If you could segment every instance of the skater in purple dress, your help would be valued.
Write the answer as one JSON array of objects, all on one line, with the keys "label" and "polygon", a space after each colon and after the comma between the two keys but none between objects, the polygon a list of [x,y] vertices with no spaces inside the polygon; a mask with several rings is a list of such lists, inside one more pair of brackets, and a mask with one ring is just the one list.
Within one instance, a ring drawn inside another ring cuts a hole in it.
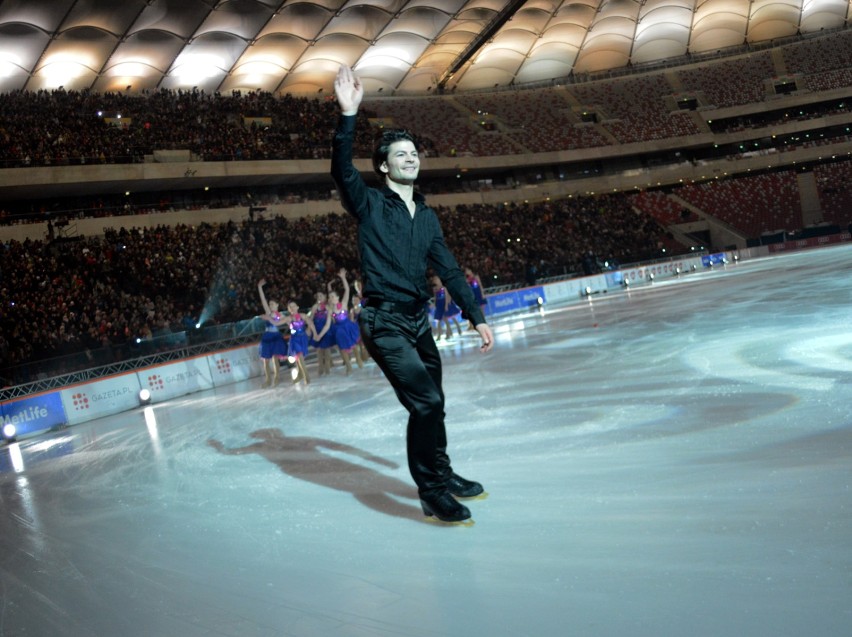
[{"label": "skater in purple dress", "polygon": [[307,385],[310,380],[304,361],[308,352],[309,336],[317,336],[310,316],[300,314],[298,304],[290,300],[288,307],[289,314],[286,319],[289,324],[290,332],[290,337],[288,351],[288,356],[296,365],[298,372],[292,383],[296,384],[302,381]]},{"label": "skater in purple dress", "polygon": [[[350,320],[357,326],[359,322],[359,317],[363,307],[363,300],[359,290],[352,298],[352,306],[350,309]],[[369,353],[360,334],[360,328],[358,334],[358,342],[354,349],[356,361],[360,360],[359,367],[363,366],[363,363],[369,359]]]},{"label": "skater in purple dress", "polygon": [[484,316],[487,306],[487,299],[485,298],[484,291],[481,281],[478,275],[473,272],[469,267],[464,268],[465,273],[465,277],[470,287],[476,301],[480,305]]},{"label": "skater in purple dress", "polygon": [[432,277],[432,285],[434,293],[434,318],[437,323],[437,328],[438,334],[435,340],[440,340],[442,332],[442,322],[446,327],[446,339],[452,338],[453,334],[450,322],[454,322],[457,328],[458,333],[461,334],[461,327],[458,318],[461,313],[460,309],[452,300],[449,294],[444,287],[440,278],[436,275]]},{"label": "skater in purple dress", "polygon": [[[339,276],[343,285],[344,294],[341,300],[336,291],[330,289],[328,297],[332,320],[323,328],[332,332],[333,339],[340,351],[347,375],[351,374],[352,368],[351,360],[354,352],[358,366],[362,368],[363,364],[356,347],[360,338],[358,325],[351,320],[348,306],[350,294],[350,290],[345,269],[340,269]],[[320,342],[324,336],[321,331],[319,338]]]},{"label": "skater in purple dress", "polygon": [[260,342],[259,351],[263,366],[264,378],[263,387],[274,386],[278,384],[280,361],[287,357],[287,345],[280,331],[279,327],[286,324],[286,319],[278,310],[278,302],[274,300],[267,301],[263,288],[266,283],[265,279],[261,279],[258,284],[258,291],[264,311],[259,317],[265,321],[266,327]]},{"label": "skater in purple dress", "polygon": [[316,303],[312,306],[310,313],[317,335],[309,344],[315,348],[317,352],[318,366],[318,372],[320,376],[330,372],[332,366],[331,355],[331,349],[334,345],[333,335],[330,330],[323,330],[330,319],[327,303],[327,296],[325,292],[320,291],[315,294]]}]

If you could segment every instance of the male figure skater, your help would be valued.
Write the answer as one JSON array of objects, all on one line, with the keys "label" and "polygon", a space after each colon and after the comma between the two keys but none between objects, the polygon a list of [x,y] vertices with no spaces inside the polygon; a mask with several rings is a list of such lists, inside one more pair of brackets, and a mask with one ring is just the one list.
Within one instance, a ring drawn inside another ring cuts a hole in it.
[{"label": "male figure skater", "polygon": [[359,79],[348,66],[341,66],[334,83],[335,93],[341,112],[333,143],[331,171],[346,210],[356,218],[365,303],[359,317],[359,328],[368,351],[387,377],[404,407],[408,410],[407,445],[409,469],[416,484],[424,514],[446,522],[463,522],[471,517],[470,511],[455,498],[477,497],[485,492],[481,484],[463,478],[453,471],[447,452],[441,359],[433,337],[426,306],[431,295],[426,284],[426,269],[431,265],[481,337],[481,352],[489,352],[493,345],[492,334],[458,264],[446,246],[436,214],[413,187],[421,164],[413,136],[406,131],[386,130],[373,155],[373,168],[385,180],[382,189],[368,187],[353,164],[352,157],[356,116],[365,91]]}]

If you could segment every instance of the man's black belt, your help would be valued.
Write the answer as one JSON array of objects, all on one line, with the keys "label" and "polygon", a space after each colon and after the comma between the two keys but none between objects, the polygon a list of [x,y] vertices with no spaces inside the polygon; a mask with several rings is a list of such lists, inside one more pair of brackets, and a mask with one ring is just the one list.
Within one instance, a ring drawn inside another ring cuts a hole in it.
[{"label": "man's black belt", "polygon": [[365,303],[367,307],[371,307],[383,311],[413,316],[419,315],[424,312],[426,307],[425,302],[420,301],[409,303],[397,303],[381,300],[383,299],[367,299]]}]

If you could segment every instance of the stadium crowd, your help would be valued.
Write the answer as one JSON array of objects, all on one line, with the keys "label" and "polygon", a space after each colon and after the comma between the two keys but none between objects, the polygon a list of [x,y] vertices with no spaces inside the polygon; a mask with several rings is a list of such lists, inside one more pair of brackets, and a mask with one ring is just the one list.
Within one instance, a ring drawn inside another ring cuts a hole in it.
[{"label": "stadium crowd", "polygon": [[[329,156],[329,141],[335,112],[327,101],[289,96],[276,97],[269,93],[208,94],[201,91],[160,91],[138,95],[57,90],[17,91],[0,96],[0,167],[53,166],[142,162],[156,150],[189,150],[197,159],[205,161],[257,160],[324,158]],[[361,153],[369,153],[372,142],[368,127],[361,126],[366,133],[358,140]]]},{"label": "stadium crowd", "polygon": [[[852,31],[843,31],[827,39],[803,40],[785,45],[776,60],[766,50],[669,71],[659,71],[597,81],[568,83],[551,90],[530,90],[412,99],[365,99],[363,117],[417,131],[430,154],[500,155],[557,150],[685,136],[705,132],[690,115],[673,107],[674,101],[689,95],[705,108],[765,102],[774,98],[766,84],[779,77],[792,78],[800,88],[823,91],[848,86],[852,80],[847,61],[852,55]],[[157,91],[134,94],[57,90],[0,94],[0,167],[44,166],[141,162],[156,150],[188,150],[201,161],[278,160],[327,158],[334,119],[334,104],[326,98],[277,96],[261,91],[208,94],[202,91]],[[372,140],[368,126],[360,126],[355,155],[368,158]],[[583,119],[590,111],[596,115],[593,123]]]}]

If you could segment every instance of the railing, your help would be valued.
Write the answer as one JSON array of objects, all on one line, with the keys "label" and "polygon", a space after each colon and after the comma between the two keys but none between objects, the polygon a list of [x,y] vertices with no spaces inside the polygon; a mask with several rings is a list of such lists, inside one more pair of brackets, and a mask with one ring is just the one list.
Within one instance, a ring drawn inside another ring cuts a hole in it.
[{"label": "railing", "polygon": [[100,156],[58,157],[8,157],[0,158],[0,168],[58,167],[75,166],[93,166],[113,164],[123,164],[144,163],[144,156],[135,154],[128,155],[116,153]]},{"label": "railing", "polygon": [[197,354],[258,341],[265,326],[261,319],[253,318],[248,320],[160,334],[148,339],[143,339],[36,361],[0,368],[0,401],[12,398],[108,375],[136,369],[160,362],[175,360]]}]

